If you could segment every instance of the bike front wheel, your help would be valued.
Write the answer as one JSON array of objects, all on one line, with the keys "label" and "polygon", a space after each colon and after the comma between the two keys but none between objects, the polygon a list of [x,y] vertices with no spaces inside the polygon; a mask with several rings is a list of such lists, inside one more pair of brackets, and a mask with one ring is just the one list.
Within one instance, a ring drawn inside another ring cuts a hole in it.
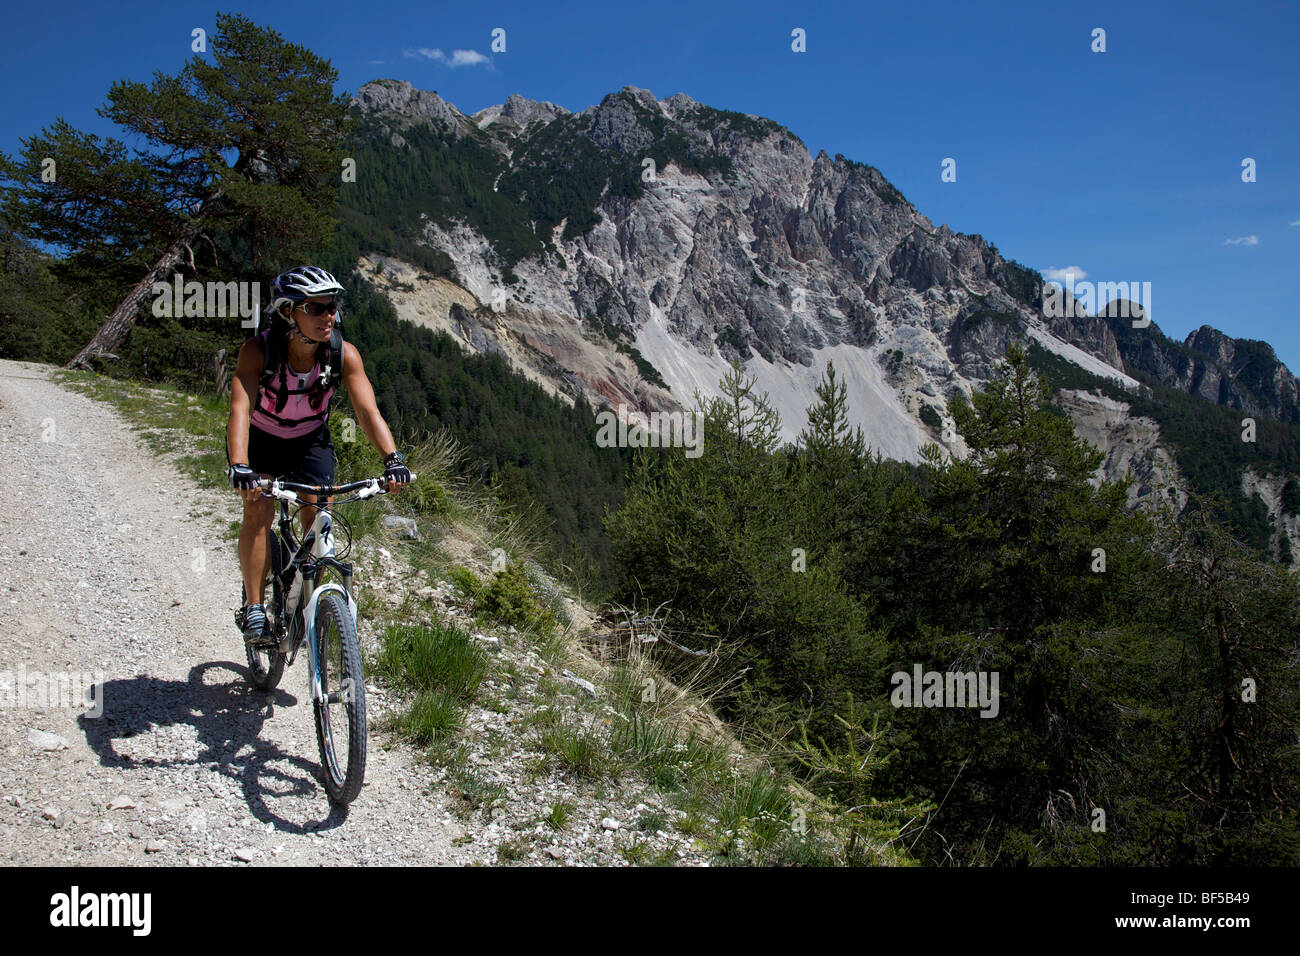
[{"label": "bike front wheel", "polygon": [[315,719],[325,787],[330,800],[337,804],[349,804],[361,791],[365,771],[367,730],[365,704],[365,688],[360,650],[354,621],[343,595],[337,591],[327,591],[318,601],[315,619],[317,646],[316,666],[323,696],[314,702]]}]

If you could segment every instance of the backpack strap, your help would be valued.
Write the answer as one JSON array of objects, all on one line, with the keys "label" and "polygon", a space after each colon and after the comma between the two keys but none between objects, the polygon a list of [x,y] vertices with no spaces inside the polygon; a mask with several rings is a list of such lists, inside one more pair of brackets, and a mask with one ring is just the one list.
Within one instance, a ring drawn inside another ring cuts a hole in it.
[{"label": "backpack strap", "polygon": [[283,387],[278,390],[274,388],[274,380],[277,374],[281,372],[287,356],[287,329],[281,322],[272,321],[267,333],[263,368],[259,381],[260,386],[275,393],[275,411],[278,413],[283,410],[288,398],[287,378],[283,382]]},{"label": "backpack strap", "polygon": [[342,334],[337,322],[332,329],[325,365],[322,370],[323,387],[327,387],[331,384],[337,385],[342,379],[344,348]]},{"label": "backpack strap", "polygon": [[329,344],[322,343],[317,352],[318,358],[322,366],[322,371],[314,384],[309,402],[313,408],[319,408],[323,401],[326,390],[332,387],[336,389],[342,378],[343,358],[344,351],[341,331],[337,323],[332,330]]}]

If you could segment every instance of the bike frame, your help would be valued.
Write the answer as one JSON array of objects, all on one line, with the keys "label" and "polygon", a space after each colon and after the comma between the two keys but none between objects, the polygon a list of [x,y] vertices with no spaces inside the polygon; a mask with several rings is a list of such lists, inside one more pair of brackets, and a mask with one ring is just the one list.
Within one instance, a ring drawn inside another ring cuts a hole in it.
[{"label": "bike frame", "polygon": [[[269,640],[245,641],[252,686],[264,691],[274,688],[301,648],[307,647],[308,682],[326,792],[333,803],[346,805],[358,796],[365,780],[366,730],[364,671],[357,631],[358,608],[351,592],[354,567],[336,557],[333,507],[387,493],[393,484],[387,476],[338,485],[304,485],[273,478],[259,479],[255,486],[268,498],[279,503],[279,535],[270,527],[274,619]],[[317,633],[317,615],[323,599],[332,630],[338,627],[339,673],[336,686],[333,662],[322,659],[324,653],[333,651],[333,639]],[[294,536],[294,520],[302,511],[290,506],[313,506],[317,511],[301,542]],[[336,730],[346,726],[346,746],[343,760],[335,745]],[[326,572],[332,572],[342,580],[321,581]],[[236,613],[236,620],[243,629],[248,615]],[[335,593],[340,594],[348,611],[341,611]],[[340,517],[339,521],[346,530],[350,525]],[[331,705],[343,705],[339,713]]]},{"label": "bike frame", "polygon": [[[353,566],[335,558],[332,514],[333,494],[321,495],[315,503],[300,498],[294,490],[342,492],[358,490],[356,501],[380,493],[379,481],[371,479],[329,489],[272,480],[267,495],[278,500],[281,542],[272,542],[273,572],[279,580],[282,597],[278,612],[286,634],[279,647],[286,659],[286,666],[291,665],[303,643],[307,644],[308,678],[313,701],[322,701],[324,697],[318,670],[319,650],[315,616],[321,595],[335,590],[344,596],[355,626],[357,619],[357,605],[351,593]],[[312,524],[300,543],[295,537],[290,506],[294,503],[313,506],[318,510]],[[305,601],[302,592],[326,570],[334,570],[342,579],[342,584],[332,581],[316,584]],[[286,550],[294,552],[286,567],[278,567]],[[296,600],[290,602],[296,588]]]}]

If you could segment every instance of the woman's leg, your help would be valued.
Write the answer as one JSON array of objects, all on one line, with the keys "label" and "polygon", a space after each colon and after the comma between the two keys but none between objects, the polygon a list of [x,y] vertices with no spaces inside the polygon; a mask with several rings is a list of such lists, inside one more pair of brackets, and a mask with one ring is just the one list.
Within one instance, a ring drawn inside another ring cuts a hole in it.
[{"label": "woman's leg", "polygon": [[[321,485],[332,485],[335,475],[335,464],[334,451],[327,426],[323,426],[319,431],[315,433],[299,467],[300,480],[306,483]],[[312,506],[317,500],[317,496],[309,494],[301,494],[302,499],[310,504],[303,506],[300,511],[302,533],[304,538],[316,516],[318,509]],[[327,504],[333,499],[326,499]]]},{"label": "woman's leg", "polygon": [[260,498],[254,502],[243,502],[244,514],[238,546],[238,552],[246,597],[246,604],[265,603],[265,582],[272,563],[269,546],[270,536],[269,531],[274,516],[275,500],[268,498]]},{"label": "woman's leg", "polygon": [[300,493],[300,497],[305,503],[301,508],[299,514],[301,525],[302,541],[310,529],[318,511],[314,505],[317,500],[317,496],[305,493]]},{"label": "woman's leg", "polygon": [[[319,509],[312,505],[319,500],[317,496],[301,492],[301,496],[304,501],[311,502],[311,504],[306,504],[301,508],[299,513],[302,521],[302,540],[305,540],[306,535],[310,529]],[[312,592],[320,583],[321,577],[318,573],[309,583],[309,587]],[[328,504],[333,498],[327,498],[324,503]]]},{"label": "woman's leg", "polygon": [[[299,540],[304,540],[314,521],[319,509],[313,506],[317,500],[317,496],[304,493],[301,496],[303,500],[310,503],[304,504],[299,513],[301,521],[302,536]],[[332,498],[327,498],[324,503],[328,505],[332,500]]]}]

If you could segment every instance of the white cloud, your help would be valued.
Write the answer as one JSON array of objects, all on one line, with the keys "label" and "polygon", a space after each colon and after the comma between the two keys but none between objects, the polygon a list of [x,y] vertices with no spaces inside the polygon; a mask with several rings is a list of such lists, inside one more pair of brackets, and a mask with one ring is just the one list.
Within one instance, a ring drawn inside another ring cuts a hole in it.
[{"label": "white cloud", "polygon": [[441,48],[418,48],[404,50],[403,55],[409,58],[422,58],[432,60],[452,68],[463,66],[472,66],[491,62],[487,56],[476,51],[462,49],[454,50],[449,57]]},{"label": "white cloud", "polygon": [[489,62],[489,58],[485,55],[473,50],[454,50],[450,64],[453,67],[468,65],[476,65]]},{"label": "white cloud", "polygon": [[1293,227],[1300,226],[1300,220],[1289,221],[1288,225]]},{"label": "white cloud", "polygon": [[1225,240],[1225,245],[1242,245],[1253,246],[1258,245],[1260,241],[1258,236],[1254,235],[1250,235],[1244,237],[1232,238]]},{"label": "white cloud", "polygon": [[373,65],[381,65],[386,62],[383,60],[370,60],[369,63]]},{"label": "white cloud", "polygon": [[1079,281],[1085,279],[1088,274],[1081,267],[1075,266],[1068,266],[1063,268],[1050,267],[1042,271],[1042,275],[1050,282],[1065,283],[1068,274],[1075,281]]}]

